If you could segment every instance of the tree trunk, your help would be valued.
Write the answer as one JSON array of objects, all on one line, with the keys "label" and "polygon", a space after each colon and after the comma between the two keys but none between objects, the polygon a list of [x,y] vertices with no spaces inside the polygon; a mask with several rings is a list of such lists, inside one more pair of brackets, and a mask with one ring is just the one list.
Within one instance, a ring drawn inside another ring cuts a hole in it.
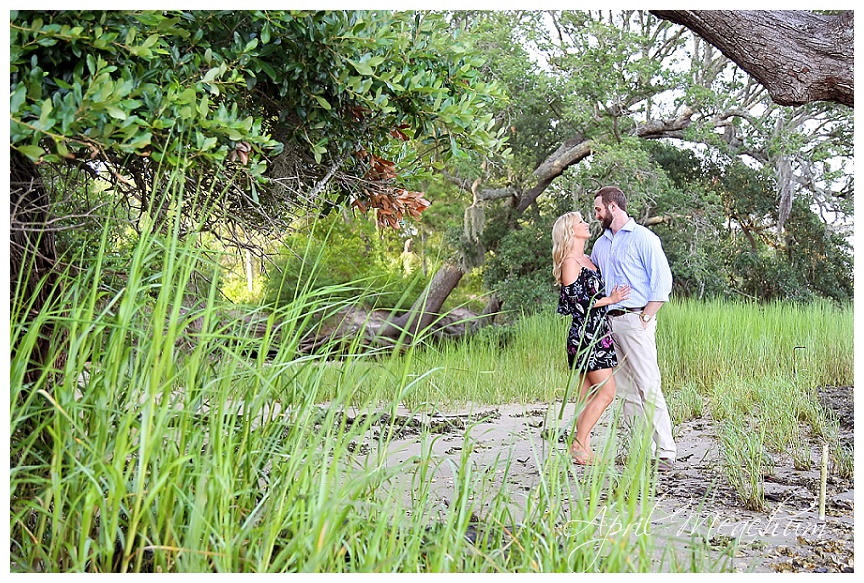
[{"label": "tree trunk", "polygon": [[432,324],[441,314],[440,312],[444,302],[459,282],[465,273],[464,269],[454,263],[445,263],[436,273],[427,287],[408,312],[390,320],[387,324],[383,326],[379,334],[388,338],[401,338],[404,332],[403,340],[410,344],[418,334]]},{"label": "tree trunk", "polygon": [[494,323],[494,319],[500,311],[503,304],[497,294],[493,294],[489,299],[486,305],[478,318],[470,323],[470,329],[472,332],[476,332],[485,327]]},{"label": "tree trunk", "polygon": [[[48,194],[37,167],[29,158],[10,148],[10,309],[14,321],[31,321],[41,312],[47,308],[51,298],[56,296],[59,281],[54,268],[57,260],[54,233],[46,229],[49,213],[50,202]],[[28,357],[30,362],[24,381],[28,383],[36,380],[43,367],[50,364],[51,359],[62,359],[62,354],[52,355],[53,326],[46,325],[39,331],[39,338],[33,351]],[[11,353],[14,358],[18,349],[15,336],[11,343]]]},{"label": "tree trunk", "polygon": [[854,30],[853,11],[848,11],[836,16],[818,14],[808,11],[699,11],[674,10],[670,11],[651,11],[655,16],[683,25],[717,48],[765,87],[774,101],[780,105],[801,105],[816,101],[830,101],[853,107],[854,103]]}]

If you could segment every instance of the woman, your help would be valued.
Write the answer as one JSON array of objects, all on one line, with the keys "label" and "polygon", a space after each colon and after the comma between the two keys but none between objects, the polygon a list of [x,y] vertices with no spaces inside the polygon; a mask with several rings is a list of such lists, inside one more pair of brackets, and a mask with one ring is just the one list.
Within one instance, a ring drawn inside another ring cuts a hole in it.
[{"label": "woman", "polygon": [[608,296],[603,297],[604,284],[601,273],[584,252],[590,233],[589,227],[578,212],[570,212],[559,217],[553,227],[553,275],[561,287],[557,313],[573,316],[567,340],[568,365],[580,372],[583,380],[581,394],[585,404],[577,419],[575,436],[570,448],[570,454],[576,464],[587,465],[592,463],[594,455],[590,447],[590,434],[601,414],[614,399],[616,385],[611,371],[618,363],[605,315],[607,306],[629,298],[629,286],[615,287]]}]

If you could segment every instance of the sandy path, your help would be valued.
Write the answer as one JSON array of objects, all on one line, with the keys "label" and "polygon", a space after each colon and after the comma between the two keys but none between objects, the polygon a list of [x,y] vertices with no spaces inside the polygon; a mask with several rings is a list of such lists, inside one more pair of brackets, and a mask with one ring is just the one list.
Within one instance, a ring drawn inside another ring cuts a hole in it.
[{"label": "sandy path", "polygon": [[[826,520],[818,519],[819,466],[817,449],[814,445],[812,470],[796,471],[789,456],[775,456],[775,471],[765,478],[766,512],[747,511],[722,475],[719,443],[711,419],[696,419],[675,427],[680,459],[674,471],[659,476],[656,503],[643,518],[645,528],[657,537],[659,547],[669,543],[684,560],[693,538],[715,550],[717,556],[732,543],[738,543],[731,568],[738,571],[847,571],[853,568],[854,484],[829,475]],[[567,455],[563,440],[546,439],[548,428],[557,426],[558,404],[531,404],[527,405],[471,406],[445,414],[415,415],[401,408],[396,416],[405,427],[391,442],[386,454],[388,466],[429,451],[435,469],[430,490],[445,504],[454,497],[453,469],[466,461],[495,488],[509,490],[516,517],[529,491],[538,483],[543,462],[549,455]],[[370,451],[378,431],[374,428],[366,443],[354,444],[358,463],[374,463]],[[595,429],[595,447],[601,446],[609,431],[607,413]],[[573,418],[573,405],[566,406],[563,418],[564,427]],[[846,439],[853,439],[851,420],[846,426]],[[503,466],[509,461],[510,467],[505,484]],[[410,491],[405,490],[405,505],[410,504]],[[419,430],[432,428],[431,434]],[[573,467],[577,474],[585,469]]]}]

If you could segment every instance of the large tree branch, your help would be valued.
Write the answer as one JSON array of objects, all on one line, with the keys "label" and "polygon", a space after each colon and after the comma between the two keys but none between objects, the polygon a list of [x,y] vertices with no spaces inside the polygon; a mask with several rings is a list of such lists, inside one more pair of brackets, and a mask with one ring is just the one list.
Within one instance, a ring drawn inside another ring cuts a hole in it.
[{"label": "large tree branch", "polygon": [[455,176],[445,170],[441,171],[441,175],[448,181],[452,184],[456,186],[461,190],[469,194],[471,193],[471,186],[472,182],[470,180]]},{"label": "large tree branch", "polygon": [[848,11],[836,16],[822,15],[807,11],[699,11],[674,10],[670,11],[650,11],[656,16],[685,26],[710,43],[766,87],[773,100],[780,105],[801,105],[816,101],[830,101],[853,107],[854,103],[854,30],[853,13]]},{"label": "large tree branch", "polygon": [[[533,175],[537,180],[534,184],[522,192],[516,208],[517,213],[523,213],[556,178],[563,174],[566,169],[578,163],[590,155],[593,150],[593,140],[586,139],[580,136],[576,136],[563,143],[534,170]],[[684,109],[677,117],[665,120],[651,120],[634,128],[631,132],[635,136],[647,139],[655,139],[665,137],[682,137],[682,131],[692,124],[692,117],[695,111],[689,107]]]},{"label": "large tree branch", "polygon": [[679,138],[683,136],[683,130],[692,125],[692,120],[695,110],[689,107],[685,107],[677,117],[665,120],[650,120],[643,124],[636,126],[631,132],[632,135],[645,139],[654,139],[674,137]]},{"label": "large tree branch", "polygon": [[535,184],[523,192],[519,199],[516,210],[518,214],[524,212],[550,184],[568,168],[584,159],[592,153],[593,141],[584,139],[580,136],[566,141],[552,154],[532,173],[537,180]]}]

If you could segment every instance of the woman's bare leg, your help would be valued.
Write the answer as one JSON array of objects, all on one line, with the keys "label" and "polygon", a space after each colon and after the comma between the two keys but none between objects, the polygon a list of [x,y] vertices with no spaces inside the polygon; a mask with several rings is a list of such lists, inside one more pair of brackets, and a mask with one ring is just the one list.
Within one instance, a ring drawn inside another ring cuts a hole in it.
[{"label": "woman's bare leg", "polygon": [[590,445],[591,432],[602,413],[611,404],[615,396],[615,383],[611,368],[592,371],[587,374],[583,383],[581,394],[586,403],[579,415],[576,424],[576,437],[571,446],[571,454],[578,460],[590,462],[593,455]]}]

